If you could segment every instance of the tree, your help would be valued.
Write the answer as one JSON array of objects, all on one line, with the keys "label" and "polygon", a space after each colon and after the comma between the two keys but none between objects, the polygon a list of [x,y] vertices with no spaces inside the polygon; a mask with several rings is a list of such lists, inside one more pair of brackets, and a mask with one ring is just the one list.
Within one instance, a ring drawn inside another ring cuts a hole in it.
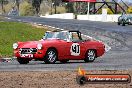
[{"label": "tree", "polygon": [[40,7],[42,0],[33,0],[32,3],[33,8],[35,9],[35,14],[36,12],[37,16],[40,11]]},{"label": "tree", "polygon": [[59,0],[52,0],[52,3],[54,3],[55,11],[55,15],[57,12],[57,6],[59,6],[59,4],[63,1]]},{"label": "tree", "polygon": [[131,14],[132,12],[132,6],[129,6],[128,10],[127,8],[127,12]]},{"label": "tree", "polygon": [[6,0],[0,0],[1,7],[2,9],[2,13],[5,13],[4,5],[4,1]]},{"label": "tree", "polygon": [[74,12],[74,4],[72,3],[67,3],[66,8],[67,12],[69,13]]},{"label": "tree", "polygon": [[35,11],[34,10],[32,6],[32,4],[31,4],[26,1],[25,1],[21,3],[20,6],[20,15],[23,16],[33,16]]},{"label": "tree", "polygon": [[21,0],[15,0],[16,5],[17,7],[18,12],[19,10],[19,1]]}]

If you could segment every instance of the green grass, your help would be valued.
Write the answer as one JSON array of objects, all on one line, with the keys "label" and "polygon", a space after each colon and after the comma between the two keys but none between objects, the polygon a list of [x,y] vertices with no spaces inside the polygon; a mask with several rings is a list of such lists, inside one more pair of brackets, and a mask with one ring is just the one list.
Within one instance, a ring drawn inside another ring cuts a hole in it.
[{"label": "green grass", "polygon": [[44,29],[34,27],[28,24],[16,22],[0,22],[0,57],[12,57],[13,55],[13,51],[12,44],[19,41],[27,41],[40,40],[44,34],[46,30]]}]

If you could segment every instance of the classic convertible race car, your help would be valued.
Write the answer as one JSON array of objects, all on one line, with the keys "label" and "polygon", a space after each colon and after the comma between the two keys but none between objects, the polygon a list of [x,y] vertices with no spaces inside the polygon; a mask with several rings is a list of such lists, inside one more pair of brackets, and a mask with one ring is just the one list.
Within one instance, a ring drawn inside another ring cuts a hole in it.
[{"label": "classic convertible race car", "polygon": [[13,44],[14,54],[17,59],[17,61],[21,64],[26,64],[33,59],[43,61],[46,63],[51,64],[56,62],[57,61],[61,61],[59,62],[65,63],[69,61],[70,60],[84,60],[86,62],[93,62],[95,59],[96,58],[103,55],[105,52],[105,45],[101,42],[89,39],[82,39],[81,32],[77,31],[47,31],[44,36],[41,40],[37,41],[20,42],[16,43]]},{"label": "classic convertible race car", "polygon": [[122,14],[118,19],[118,25],[126,26],[124,25],[128,24],[128,25],[132,24],[132,15],[124,14]]}]

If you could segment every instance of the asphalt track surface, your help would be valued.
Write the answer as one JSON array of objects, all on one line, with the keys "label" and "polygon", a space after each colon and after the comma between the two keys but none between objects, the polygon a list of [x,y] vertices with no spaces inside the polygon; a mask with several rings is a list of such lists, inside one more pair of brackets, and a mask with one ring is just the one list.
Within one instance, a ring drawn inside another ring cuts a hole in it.
[{"label": "asphalt track surface", "polygon": [[49,71],[68,70],[75,70],[80,66],[87,70],[125,70],[132,69],[132,29],[132,25],[122,26],[118,26],[117,23],[103,22],[86,21],[74,20],[55,19],[44,18],[36,17],[9,17],[7,18],[11,18],[7,20],[10,21],[18,21],[23,22],[34,23],[52,26],[55,27],[70,30],[78,30],[82,32],[83,34],[88,35],[94,38],[102,41],[107,44],[111,47],[111,50],[106,53],[101,57],[97,58],[94,62],[90,63],[84,63],[84,61],[71,61],[65,64],[58,62],[55,64],[45,64],[44,62],[40,61],[31,61],[29,64],[25,65],[20,65],[17,61],[5,62],[1,62],[0,65],[0,71]]}]

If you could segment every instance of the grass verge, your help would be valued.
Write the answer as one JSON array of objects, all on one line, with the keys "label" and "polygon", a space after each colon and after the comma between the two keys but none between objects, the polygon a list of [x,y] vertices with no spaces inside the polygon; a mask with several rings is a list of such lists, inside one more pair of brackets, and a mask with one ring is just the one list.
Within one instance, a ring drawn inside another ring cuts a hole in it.
[{"label": "grass verge", "polygon": [[47,29],[37,28],[25,23],[13,22],[0,22],[0,57],[12,57],[13,55],[13,51],[12,44],[19,41],[27,41],[40,40],[45,32],[46,30]]}]

